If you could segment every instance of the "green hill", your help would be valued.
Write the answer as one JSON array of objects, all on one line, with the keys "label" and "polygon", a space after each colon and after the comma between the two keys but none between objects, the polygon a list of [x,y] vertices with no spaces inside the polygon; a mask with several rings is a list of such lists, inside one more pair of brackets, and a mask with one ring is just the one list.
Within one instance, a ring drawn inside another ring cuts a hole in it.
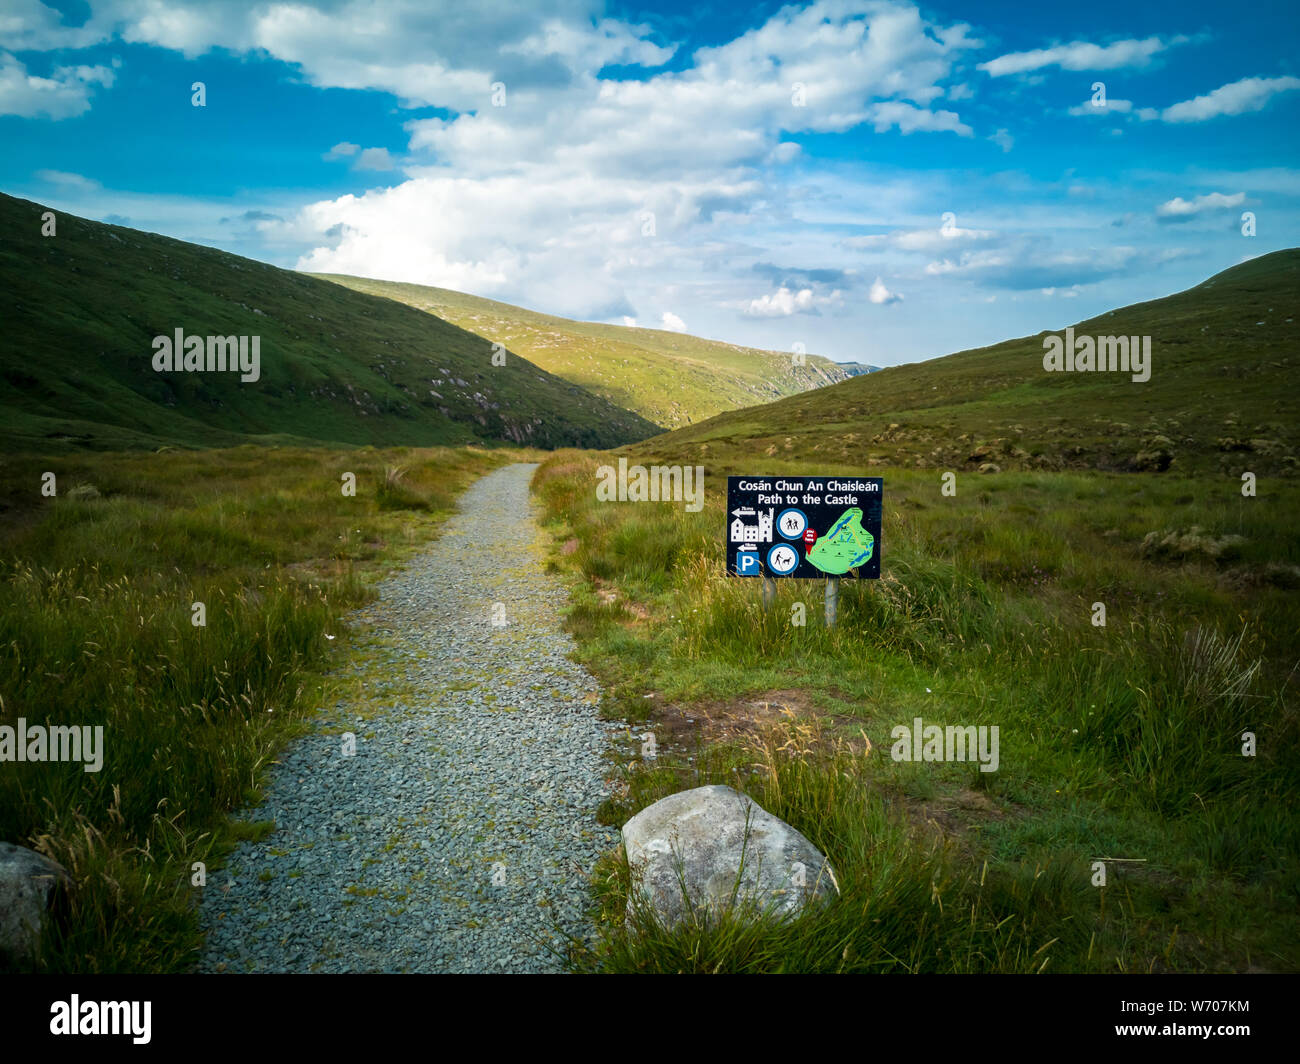
[{"label": "green hill", "polygon": [[764,456],[870,466],[899,465],[959,471],[1078,469],[1214,472],[1295,473],[1300,442],[1300,323],[1300,249],[1288,249],[1239,264],[1182,293],[1118,309],[1073,325],[1075,336],[1151,336],[1151,378],[1140,384],[1121,372],[1045,372],[1043,333],[857,377],[830,387],[763,406],[729,412],[631,448],[633,452],[686,461],[752,462]]},{"label": "green hill", "polygon": [[[9,450],[108,449],[170,445],[205,447],[250,443],[316,443],[420,446],[502,441],[541,446],[607,447],[644,438],[657,431],[653,424],[510,353],[502,365],[492,365],[492,344],[462,328],[400,304],[210,248],[56,212],[56,235],[42,236],[43,206],[0,194],[0,315],[6,340],[0,354],[0,439]],[[260,374],[247,382],[231,371],[157,372],[153,366],[155,336],[173,337],[178,328],[188,337],[247,336],[260,338]]]},{"label": "green hill", "polygon": [[673,332],[569,320],[446,289],[339,275],[316,275],[358,291],[384,296],[436,314],[492,341],[501,342],[548,371],[664,427],[677,428],[727,410],[767,402],[845,379],[849,374],[835,362],[817,355],[805,355],[803,366],[795,366],[792,354],[744,347]]}]

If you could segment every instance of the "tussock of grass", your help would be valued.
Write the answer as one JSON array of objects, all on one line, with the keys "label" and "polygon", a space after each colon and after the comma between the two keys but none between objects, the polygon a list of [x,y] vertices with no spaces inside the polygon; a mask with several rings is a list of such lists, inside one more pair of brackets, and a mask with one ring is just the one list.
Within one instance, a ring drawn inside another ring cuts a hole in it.
[{"label": "tussock of grass", "polygon": [[1169,529],[1149,533],[1142,542],[1140,549],[1143,556],[1150,558],[1163,558],[1179,560],[1197,556],[1212,560],[1227,559],[1234,557],[1244,540],[1242,536],[1231,534],[1216,537],[1207,533],[1197,525],[1185,530]]}]

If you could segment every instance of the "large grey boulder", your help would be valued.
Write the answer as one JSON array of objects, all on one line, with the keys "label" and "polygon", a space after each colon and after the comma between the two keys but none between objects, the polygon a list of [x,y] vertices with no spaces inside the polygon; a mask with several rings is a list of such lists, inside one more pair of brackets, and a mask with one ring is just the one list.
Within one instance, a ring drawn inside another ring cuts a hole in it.
[{"label": "large grey boulder", "polygon": [[751,919],[767,913],[783,920],[798,914],[810,901],[826,899],[839,891],[828,860],[802,834],[739,792],[727,786],[713,785],[680,792],[654,803],[629,820],[621,832],[631,874],[632,895],[627,906],[630,922],[637,897],[644,898],[664,926],[671,927],[686,919],[702,921],[730,908],[737,915]]},{"label": "large grey boulder", "polygon": [[18,958],[27,958],[35,952],[45,915],[55,890],[68,885],[70,881],[67,873],[60,864],[29,849],[5,842],[0,842],[0,951]]}]

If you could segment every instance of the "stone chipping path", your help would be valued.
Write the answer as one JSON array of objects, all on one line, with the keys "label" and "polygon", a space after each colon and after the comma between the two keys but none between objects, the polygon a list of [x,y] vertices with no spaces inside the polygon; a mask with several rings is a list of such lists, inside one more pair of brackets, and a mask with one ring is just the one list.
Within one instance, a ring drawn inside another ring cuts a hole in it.
[{"label": "stone chipping path", "polygon": [[[243,814],[248,821],[275,821],[269,835],[238,847],[225,868],[210,873],[199,913],[208,941],[199,963],[200,971],[325,972],[542,972],[562,970],[555,927],[590,940],[588,874],[596,857],[618,843],[618,831],[597,824],[594,810],[606,796],[607,740],[625,727],[599,721],[596,680],[566,657],[574,645],[559,623],[568,594],[557,578],[545,572],[543,542],[527,487],[534,465],[515,464],[490,473],[472,486],[434,544],[379,586],[380,598],[351,618],[365,633],[362,664],[356,666],[356,697],[320,711],[311,734],[293,743],[274,768],[264,804]],[[346,732],[355,734],[355,756],[343,754]]]}]

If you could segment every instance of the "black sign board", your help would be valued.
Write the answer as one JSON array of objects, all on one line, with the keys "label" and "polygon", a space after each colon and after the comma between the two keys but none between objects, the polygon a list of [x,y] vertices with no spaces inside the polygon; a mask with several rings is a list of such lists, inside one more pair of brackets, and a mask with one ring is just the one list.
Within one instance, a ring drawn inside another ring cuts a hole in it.
[{"label": "black sign board", "polygon": [[729,575],[783,577],[804,579],[834,577],[879,578],[883,479],[843,475],[821,476],[729,476],[727,502],[727,570]]}]

